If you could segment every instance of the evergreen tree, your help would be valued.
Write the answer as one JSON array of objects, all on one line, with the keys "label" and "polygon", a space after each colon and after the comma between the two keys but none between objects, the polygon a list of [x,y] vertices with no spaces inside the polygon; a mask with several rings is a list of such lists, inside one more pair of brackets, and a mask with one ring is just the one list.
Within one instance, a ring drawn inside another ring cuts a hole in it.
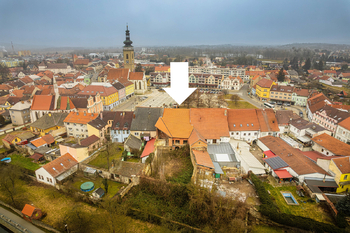
[{"label": "evergreen tree", "polygon": [[277,76],[278,81],[280,82],[284,82],[285,79],[284,70],[285,69],[281,68]]},{"label": "evergreen tree", "polygon": [[346,216],[350,216],[350,197],[349,192],[347,195],[337,202],[336,207],[337,210],[342,213],[346,215]]},{"label": "evergreen tree", "polygon": [[283,68],[286,70],[288,70],[288,65],[289,67],[288,60],[286,57],[283,62]]},{"label": "evergreen tree", "polygon": [[310,69],[311,67],[311,60],[309,57],[306,61],[304,66],[303,67],[304,70],[306,71]]},{"label": "evergreen tree", "polygon": [[137,64],[135,70],[135,72],[142,72],[143,70],[142,69],[142,65],[141,64]]},{"label": "evergreen tree", "polygon": [[318,64],[318,69],[322,71],[323,69],[323,62],[321,59]]}]

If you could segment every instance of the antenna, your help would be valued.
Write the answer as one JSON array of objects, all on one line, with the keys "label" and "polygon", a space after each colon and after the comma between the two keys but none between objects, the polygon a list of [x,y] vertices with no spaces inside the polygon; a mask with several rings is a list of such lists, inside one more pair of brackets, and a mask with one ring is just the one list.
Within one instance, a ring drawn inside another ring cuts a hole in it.
[{"label": "antenna", "polygon": [[14,54],[15,54],[15,52],[14,47],[12,42],[11,40],[12,49]]}]

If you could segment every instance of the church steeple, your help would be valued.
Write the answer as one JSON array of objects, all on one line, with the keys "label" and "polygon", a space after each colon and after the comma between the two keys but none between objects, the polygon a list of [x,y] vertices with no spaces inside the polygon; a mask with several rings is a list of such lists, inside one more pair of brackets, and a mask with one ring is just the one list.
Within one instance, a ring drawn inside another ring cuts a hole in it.
[{"label": "church steeple", "polygon": [[126,39],[123,43],[125,44],[124,47],[134,47],[130,44],[134,43],[130,40],[130,31],[128,30],[128,26],[127,24],[126,33]]}]

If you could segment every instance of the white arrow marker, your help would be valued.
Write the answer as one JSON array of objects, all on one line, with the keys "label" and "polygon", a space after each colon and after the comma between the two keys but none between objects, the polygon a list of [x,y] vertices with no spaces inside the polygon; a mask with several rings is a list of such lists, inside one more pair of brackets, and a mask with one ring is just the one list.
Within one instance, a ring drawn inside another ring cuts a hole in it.
[{"label": "white arrow marker", "polygon": [[190,88],[188,87],[189,83],[188,78],[189,78],[188,71],[188,62],[172,62],[170,63],[171,75],[171,87],[169,88],[165,88],[164,90],[180,105],[197,89],[195,88]]}]

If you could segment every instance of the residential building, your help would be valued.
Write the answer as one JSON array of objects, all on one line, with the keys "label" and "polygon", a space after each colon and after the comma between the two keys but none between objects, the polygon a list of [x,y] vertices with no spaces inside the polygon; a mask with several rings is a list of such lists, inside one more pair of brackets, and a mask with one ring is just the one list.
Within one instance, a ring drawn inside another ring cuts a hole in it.
[{"label": "residential building", "polygon": [[148,75],[150,75],[150,84],[151,86],[160,87],[165,87],[170,86],[171,79],[170,74],[169,72],[152,72]]},{"label": "residential building", "polygon": [[243,77],[244,80],[248,80],[249,79],[249,75],[246,75],[246,72],[244,68],[219,68],[213,67],[195,66],[189,66],[189,73],[202,74],[207,74],[220,75],[226,77],[230,76],[235,77]]},{"label": "residential building", "polygon": [[125,101],[126,99],[126,90],[125,86],[121,83],[117,81],[116,82],[112,84],[115,89],[117,89],[119,98],[119,103],[121,103]]},{"label": "residential building", "polygon": [[257,115],[258,121],[259,119],[260,131],[259,138],[262,137],[269,135],[276,136],[279,132],[279,128],[275,113],[273,109],[256,109]]},{"label": "residential building", "polygon": [[214,89],[221,88],[221,82],[223,78],[223,75],[215,74],[199,74],[195,73],[197,74],[190,74],[189,77],[189,86],[192,87],[205,88],[209,88]]},{"label": "residential building", "polygon": [[304,183],[304,179],[333,179],[333,177],[320,167],[308,158],[303,155],[301,151],[292,147],[280,138],[270,136],[259,138],[257,145],[264,151],[272,151],[275,156],[269,157],[264,160],[267,169],[272,172],[273,176],[283,179],[288,177],[288,179],[292,177],[296,178],[300,183]]},{"label": "residential building", "polygon": [[13,106],[11,107],[9,111],[11,118],[12,124],[15,125],[21,125],[26,124],[31,122],[30,116],[31,100],[26,100],[28,101],[22,101],[17,103]]},{"label": "residential building", "polygon": [[87,126],[88,132],[88,136],[96,135],[97,136],[101,138],[105,138],[105,134],[106,134],[109,127],[108,126],[101,118],[102,118],[101,115],[98,117],[97,117],[89,122],[88,122]]},{"label": "residential building", "polygon": [[61,156],[66,154],[67,153],[68,153],[76,160],[80,163],[81,162],[90,156],[89,155],[88,147],[84,145],[79,144],[65,143],[60,143],[59,146]]},{"label": "residential building", "polygon": [[275,113],[278,124],[278,126],[280,130],[279,135],[286,133],[288,133],[290,130],[289,122],[294,119],[299,118],[299,116],[295,114],[294,114],[292,110],[277,110],[276,113]]},{"label": "residential building", "polygon": [[337,109],[327,105],[324,106],[318,110],[317,109],[313,115],[312,122],[314,122],[320,125],[329,130],[334,134],[339,123],[346,119],[350,117],[350,113],[343,111]]},{"label": "residential building", "polygon": [[169,146],[175,148],[181,146],[186,145],[191,134],[193,127],[190,123],[190,109],[177,109],[165,108],[162,116],[160,116],[155,125],[157,129],[157,139],[164,141],[164,146]]},{"label": "residential building", "polygon": [[257,81],[256,88],[256,94],[260,100],[268,100],[270,97],[270,90],[273,84],[274,86],[275,84],[275,82],[271,80],[267,79],[263,78],[265,79],[261,79],[258,83]]},{"label": "residential building", "polygon": [[294,87],[290,86],[272,85],[271,89],[270,90],[270,100],[273,100],[278,102],[279,103],[292,103],[292,95]]},{"label": "residential building", "polygon": [[350,156],[350,145],[347,144],[325,133],[320,135],[319,135],[311,139],[313,142],[312,149],[321,153],[327,156],[331,156],[335,155],[340,156],[340,155],[345,156]]},{"label": "residential building", "polygon": [[103,144],[101,139],[95,135],[88,136],[90,137],[81,140],[80,145],[88,148],[89,153],[90,152],[100,148],[102,145]]},{"label": "residential building", "polygon": [[47,70],[51,71],[56,74],[59,73],[64,73],[62,74],[70,73],[72,70],[70,66],[65,63],[57,63],[51,64],[53,63],[48,63],[47,65],[43,62],[42,62],[38,65],[39,71],[47,71]]},{"label": "residential building", "polygon": [[27,145],[28,147],[34,150],[39,148],[42,147],[50,147],[55,143],[55,139],[54,138],[51,134],[48,134],[36,139],[35,139],[31,141]]},{"label": "residential building", "polygon": [[338,123],[338,124],[334,137],[339,140],[345,143],[350,144],[350,119],[349,117],[344,120]]},{"label": "residential building", "polygon": [[230,136],[230,138],[247,141],[249,143],[257,139],[258,139],[260,132],[260,128],[259,121],[257,117],[257,114],[255,109],[228,109],[227,112],[227,118]]},{"label": "residential building", "polygon": [[98,117],[98,114],[90,113],[89,113],[70,112],[64,120],[64,125],[66,128],[67,132],[67,136],[71,136],[77,138],[86,138],[89,136],[88,133],[88,128],[87,124],[91,121]]},{"label": "residential building", "polygon": [[68,153],[46,164],[40,168],[35,171],[37,181],[43,183],[54,186],[59,182],[63,180],[78,170],[78,161],[72,156]]},{"label": "residential building", "polygon": [[130,111],[123,112],[119,111],[118,111],[114,113],[114,114],[112,126],[110,130],[110,135],[112,142],[123,142],[127,139],[130,134],[131,124],[132,126],[133,117],[134,113]]},{"label": "residential building", "polygon": [[292,103],[293,101],[295,105],[305,107],[307,105],[307,101],[309,94],[309,90],[307,89],[295,88],[293,93],[292,94]]},{"label": "residential building", "polygon": [[332,158],[330,162],[329,168],[329,172],[333,174],[335,182],[338,184],[337,193],[344,192],[348,192],[350,188],[350,157],[342,157],[340,158]]},{"label": "residential building", "polygon": [[114,88],[111,84],[107,83],[97,83],[93,82],[88,86],[78,93],[78,95],[85,96],[94,96],[98,94],[100,95],[102,100],[103,106],[103,110],[111,110],[111,109],[119,104],[119,98],[117,89]]},{"label": "residential building", "polygon": [[290,129],[290,133],[295,137],[301,141],[305,143],[306,142],[310,142],[311,138],[315,137],[321,134],[325,133],[330,135],[331,133],[330,131],[326,129],[321,126],[303,119],[299,117],[294,119],[289,122]]},{"label": "residential building", "polygon": [[155,138],[156,136],[156,132],[157,128],[155,126],[158,120],[163,114],[163,108],[141,107],[136,107],[135,111],[134,112],[133,118],[130,129],[130,133],[137,137],[141,138],[142,137]]},{"label": "residential building", "polygon": [[240,90],[244,83],[242,79],[242,78],[238,77],[240,76],[235,77],[229,76],[227,77],[222,79],[221,84],[221,89],[232,90]]},{"label": "residential building", "polygon": [[78,59],[73,62],[74,66],[74,68],[80,70],[88,67],[90,63],[90,60],[88,59]]},{"label": "residential building", "polygon": [[125,139],[124,146],[124,150],[125,150],[129,152],[128,155],[132,155],[134,152],[135,151],[140,151],[143,145],[143,143],[141,139],[131,134],[130,134],[126,140]]},{"label": "residential building", "polygon": [[102,110],[103,112],[103,103],[102,101],[99,93],[98,93],[94,96],[78,96],[71,98],[70,96],[70,99],[77,110],[78,112],[85,113],[83,112],[90,113],[95,113],[99,114]]},{"label": "residential building", "polygon": [[40,118],[30,125],[30,129],[33,133],[38,134],[42,136],[46,135],[46,134],[54,132],[56,130],[63,128],[65,129],[63,120],[68,116],[68,113],[62,112],[58,113],[50,113],[46,114]]},{"label": "residential building", "polygon": [[314,113],[316,113],[316,111],[320,109],[326,105],[328,105],[332,103],[323,93],[320,93],[309,97],[307,101],[307,114],[309,121],[312,121]]},{"label": "residential building", "polygon": [[149,155],[154,152],[155,148],[154,144],[156,139],[154,138],[153,138],[147,142],[143,151],[140,157],[142,161],[142,163],[145,163]]}]

